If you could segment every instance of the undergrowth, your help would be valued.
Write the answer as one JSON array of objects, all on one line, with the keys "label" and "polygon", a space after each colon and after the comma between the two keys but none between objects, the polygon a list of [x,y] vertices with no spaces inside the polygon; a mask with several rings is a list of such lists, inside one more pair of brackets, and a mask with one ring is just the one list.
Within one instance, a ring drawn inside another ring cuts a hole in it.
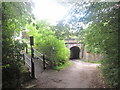
[{"label": "undergrowth", "polygon": [[72,66],[72,62],[69,61],[64,64],[59,66],[54,67],[55,70],[61,70],[61,69],[69,67],[71,64]]},{"label": "undergrowth", "polygon": [[102,61],[100,60],[93,61],[91,60],[81,59],[81,61],[92,63],[101,64]]}]

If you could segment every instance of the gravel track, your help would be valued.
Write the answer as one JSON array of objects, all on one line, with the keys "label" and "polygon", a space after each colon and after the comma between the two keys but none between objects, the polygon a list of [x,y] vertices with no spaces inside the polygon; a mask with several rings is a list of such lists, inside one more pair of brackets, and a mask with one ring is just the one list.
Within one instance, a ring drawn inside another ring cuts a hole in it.
[{"label": "gravel track", "polygon": [[28,88],[104,88],[105,86],[102,81],[99,75],[98,65],[99,67],[100,65],[101,64],[96,64],[84,62],[79,60],[72,60],[72,65],[59,71],[53,70],[49,70],[49,69],[44,71],[44,72],[41,73],[37,79],[30,82],[25,85],[27,89]]}]

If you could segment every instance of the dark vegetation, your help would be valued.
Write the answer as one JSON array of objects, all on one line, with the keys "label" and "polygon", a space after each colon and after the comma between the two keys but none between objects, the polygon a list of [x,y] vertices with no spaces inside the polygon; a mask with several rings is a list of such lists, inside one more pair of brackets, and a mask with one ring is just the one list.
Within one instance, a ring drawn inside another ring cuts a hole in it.
[{"label": "dark vegetation", "polygon": [[[23,29],[24,27],[29,21],[32,17],[30,3],[26,3],[18,2],[20,3],[13,2],[15,3],[9,2],[3,2],[2,5],[2,87],[5,88],[14,88],[24,82],[29,76],[27,68],[22,65],[24,64],[23,61],[21,52],[22,48],[22,43],[21,43],[13,38],[16,36],[19,36],[19,31]],[[26,76],[27,74],[27,77],[24,77]]]}]

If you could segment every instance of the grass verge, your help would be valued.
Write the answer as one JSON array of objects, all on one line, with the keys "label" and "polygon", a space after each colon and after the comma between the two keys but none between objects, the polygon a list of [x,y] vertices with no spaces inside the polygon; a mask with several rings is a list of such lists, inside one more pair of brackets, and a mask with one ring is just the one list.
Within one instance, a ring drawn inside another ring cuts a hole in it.
[{"label": "grass verge", "polygon": [[72,62],[69,61],[64,64],[63,65],[54,67],[55,70],[60,70],[64,68],[68,67],[73,64],[72,63]]},{"label": "grass verge", "polygon": [[101,60],[94,61],[90,60],[81,59],[81,61],[92,63],[99,64],[101,64]]}]

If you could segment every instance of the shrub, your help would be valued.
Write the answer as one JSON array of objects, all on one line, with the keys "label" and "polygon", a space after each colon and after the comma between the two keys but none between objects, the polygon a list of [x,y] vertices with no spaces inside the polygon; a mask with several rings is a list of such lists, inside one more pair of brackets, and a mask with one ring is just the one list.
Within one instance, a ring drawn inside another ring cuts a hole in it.
[{"label": "shrub", "polygon": [[[40,28],[38,30],[31,24],[26,26],[27,29],[29,29],[27,33],[28,35],[33,36],[34,36],[35,44],[35,48],[42,53],[46,55],[47,58],[51,61],[53,58],[55,62],[55,65],[58,65],[56,66],[60,65],[65,64],[69,58],[69,50],[67,49],[63,40],[60,40],[55,37],[54,33],[46,23],[42,21],[41,21],[37,24]],[[54,49],[54,59],[53,56],[53,47]]]},{"label": "shrub", "polygon": [[[4,48],[3,46],[3,50],[7,49],[8,51],[9,52],[5,53],[7,51],[3,51],[2,60],[3,58],[2,63],[2,80],[3,78],[2,87],[5,88],[14,88],[20,85],[21,85],[21,82],[22,84],[25,80],[23,76],[24,73],[28,73],[28,71],[26,67],[22,67],[24,66],[23,64],[24,60],[22,58],[22,54],[20,52],[22,49],[22,44],[17,41],[14,41],[14,43],[10,43],[12,44],[8,46],[10,47],[6,47]],[[28,76],[29,78],[29,75]]]}]

